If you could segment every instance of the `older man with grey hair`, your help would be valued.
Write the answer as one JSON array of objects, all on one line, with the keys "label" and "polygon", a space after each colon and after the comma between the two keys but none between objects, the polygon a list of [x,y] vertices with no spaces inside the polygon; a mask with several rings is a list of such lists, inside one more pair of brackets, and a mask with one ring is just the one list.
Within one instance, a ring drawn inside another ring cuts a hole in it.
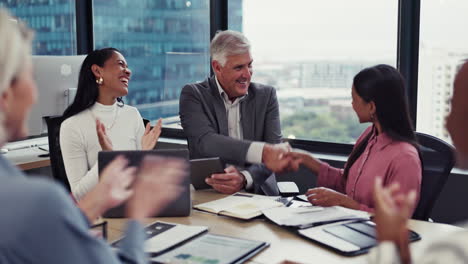
[{"label": "older man with grey hair", "polygon": [[191,158],[219,157],[226,163],[236,165],[227,167],[223,173],[214,174],[205,181],[219,192],[231,194],[244,188],[250,191],[271,195],[278,195],[278,189],[274,172],[284,171],[289,165],[291,159],[282,157],[291,148],[286,144],[279,144],[282,138],[277,97],[273,87],[255,83],[251,83],[253,59],[250,50],[250,43],[242,33],[229,30],[218,33],[212,40],[210,48],[211,56],[211,65],[215,75],[200,83],[186,85],[181,92],[180,101],[180,113],[181,123],[188,140]]}]

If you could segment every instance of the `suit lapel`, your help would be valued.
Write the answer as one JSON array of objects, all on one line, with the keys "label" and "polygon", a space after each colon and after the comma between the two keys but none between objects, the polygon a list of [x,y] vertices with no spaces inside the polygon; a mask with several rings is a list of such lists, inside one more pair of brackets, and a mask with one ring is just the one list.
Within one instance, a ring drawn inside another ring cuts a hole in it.
[{"label": "suit lapel", "polygon": [[250,90],[249,93],[245,99],[240,103],[240,107],[241,121],[243,133],[243,138],[247,140],[255,140],[254,129],[255,131],[255,115],[256,117],[255,110],[256,112],[255,105],[254,94],[250,93]]},{"label": "suit lapel", "polygon": [[229,136],[228,128],[228,124],[225,105],[219,93],[215,78],[211,77],[210,79],[209,77],[209,84],[213,98],[214,98],[213,103],[215,114],[220,132],[222,135]]}]

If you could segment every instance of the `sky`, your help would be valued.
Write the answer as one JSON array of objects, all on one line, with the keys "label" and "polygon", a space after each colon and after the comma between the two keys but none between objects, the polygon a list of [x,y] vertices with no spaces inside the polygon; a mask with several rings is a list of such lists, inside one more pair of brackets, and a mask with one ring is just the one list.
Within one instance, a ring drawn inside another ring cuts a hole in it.
[{"label": "sky", "polygon": [[[398,0],[248,0],[244,0],[243,13],[244,18],[243,30],[252,43],[253,53],[257,60],[306,60],[315,59],[360,60],[367,57],[372,59],[378,57],[386,59],[396,57],[397,44],[398,6]],[[421,43],[426,47],[439,47],[451,49],[468,49],[468,0],[422,0],[421,11]]]}]

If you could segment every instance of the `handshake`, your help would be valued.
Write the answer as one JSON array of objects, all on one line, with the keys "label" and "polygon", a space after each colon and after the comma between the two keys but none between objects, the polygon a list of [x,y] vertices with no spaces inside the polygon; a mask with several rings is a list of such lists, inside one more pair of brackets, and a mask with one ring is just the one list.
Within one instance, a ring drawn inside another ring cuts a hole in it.
[{"label": "handshake", "polygon": [[289,143],[274,144],[268,144],[268,143],[264,145],[262,156],[262,162],[267,168],[276,173],[288,171],[297,171],[299,167],[303,160],[304,153],[302,153],[292,149]]}]

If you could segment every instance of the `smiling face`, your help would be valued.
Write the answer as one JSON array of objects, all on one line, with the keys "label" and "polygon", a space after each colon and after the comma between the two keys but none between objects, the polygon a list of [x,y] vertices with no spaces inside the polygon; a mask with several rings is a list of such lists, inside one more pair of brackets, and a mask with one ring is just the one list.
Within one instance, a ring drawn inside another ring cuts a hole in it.
[{"label": "smiling face", "polygon": [[247,94],[253,72],[252,67],[253,60],[250,51],[244,54],[227,56],[225,65],[223,66],[217,61],[213,59],[212,66],[217,78],[224,91],[225,91],[229,98],[234,98],[242,96]]},{"label": "smiling face", "polygon": [[454,90],[451,107],[451,110],[446,120],[446,127],[449,132],[454,145],[457,151],[458,157],[458,166],[462,168],[468,168],[468,123],[466,120],[466,116],[468,116],[468,105],[466,102],[468,99],[468,63],[465,63],[460,70],[455,79],[454,86]]},{"label": "smiling face", "polygon": [[131,72],[123,55],[118,52],[113,52],[113,55],[105,62],[102,68],[97,65],[93,65],[92,68],[93,72],[97,79],[102,78],[103,82],[99,87],[100,95],[105,95],[106,97],[110,97],[115,98],[124,96],[128,94],[128,88]]}]

